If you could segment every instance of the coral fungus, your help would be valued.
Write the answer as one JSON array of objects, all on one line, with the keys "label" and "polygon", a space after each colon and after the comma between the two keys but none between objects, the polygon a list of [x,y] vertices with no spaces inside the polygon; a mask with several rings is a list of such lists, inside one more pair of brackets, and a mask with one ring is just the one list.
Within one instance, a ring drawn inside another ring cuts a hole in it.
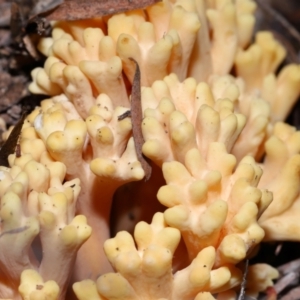
[{"label": "coral fungus", "polygon": [[[285,55],[285,50],[270,32],[258,32],[252,44],[255,2],[251,0],[164,0],[147,8],[90,20],[53,22],[52,37],[41,38],[37,47],[47,57],[44,66],[33,70],[30,92],[49,96],[27,117],[20,136],[21,157],[15,154],[9,155],[9,167],[0,167],[1,222],[0,257],[1,270],[0,297],[15,299],[71,299],[70,285],[79,299],[234,299],[242,281],[243,262],[263,240],[299,240],[299,226],[293,221],[299,218],[300,133],[283,122],[300,94],[300,66],[289,65],[276,72]],[[278,274],[272,267],[265,265],[252,265],[249,272],[248,292],[253,295],[267,288]],[[128,112],[134,105],[142,111],[142,121],[138,122],[143,136],[142,154],[151,162],[153,170],[149,181],[144,182],[145,171],[139,158],[141,154],[135,147],[136,137],[132,129],[137,123],[137,115]],[[141,102],[133,101],[132,85],[141,90]],[[119,231],[114,238],[110,230]],[[140,79],[135,71],[140,68]]]}]

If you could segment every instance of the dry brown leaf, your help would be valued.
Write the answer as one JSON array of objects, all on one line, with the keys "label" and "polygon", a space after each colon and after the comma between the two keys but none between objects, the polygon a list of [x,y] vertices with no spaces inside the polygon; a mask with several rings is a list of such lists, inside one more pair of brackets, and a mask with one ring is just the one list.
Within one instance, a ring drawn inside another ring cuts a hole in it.
[{"label": "dry brown leaf", "polygon": [[0,152],[0,165],[3,166],[9,167],[8,158],[9,155],[14,153],[22,128],[26,115],[24,112],[21,118],[17,123],[13,129],[5,143],[3,144],[1,149]]},{"label": "dry brown leaf", "polygon": [[[54,20],[73,20],[88,19],[112,14],[125,12],[131,10],[141,9],[154,4],[162,0],[95,0],[66,0],[54,8],[50,10],[44,11],[38,14],[39,17],[43,17],[49,21]],[[35,17],[31,18],[31,23],[34,19]]]}]

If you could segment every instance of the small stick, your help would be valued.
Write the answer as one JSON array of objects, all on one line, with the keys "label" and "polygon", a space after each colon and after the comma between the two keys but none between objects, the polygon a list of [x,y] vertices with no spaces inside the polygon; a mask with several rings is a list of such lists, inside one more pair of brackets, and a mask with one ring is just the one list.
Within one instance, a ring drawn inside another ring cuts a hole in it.
[{"label": "small stick", "polygon": [[240,292],[238,298],[238,300],[244,300],[245,298],[245,290],[247,281],[247,277],[248,271],[249,260],[247,259],[246,261],[245,268],[242,281],[241,286]]},{"label": "small stick", "polygon": [[137,157],[140,162],[145,173],[145,181],[149,180],[152,170],[151,165],[148,160],[142,153],[142,147],[145,141],[144,141],[142,133],[142,127],[141,129],[143,117],[141,102],[141,94],[140,77],[141,77],[140,73],[140,69],[138,64],[133,58],[129,58],[136,64],[136,69],[133,82],[131,96],[131,109],[132,129],[135,146]]},{"label": "small stick", "polygon": [[129,110],[127,111],[122,114],[118,116],[118,121],[120,121],[128,117],[131,117],[131,111]]}]

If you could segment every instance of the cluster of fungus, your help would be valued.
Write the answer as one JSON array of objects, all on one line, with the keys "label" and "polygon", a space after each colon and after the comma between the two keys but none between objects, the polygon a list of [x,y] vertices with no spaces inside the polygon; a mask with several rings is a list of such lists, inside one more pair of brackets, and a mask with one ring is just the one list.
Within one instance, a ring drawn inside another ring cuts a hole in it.
[{"label": "cluster of fungus", "polygon": [[[256,3],[252,0],[164,0],[144,9],[90,20],[54,22],[51,37],[41,39],[37,49],[46,56],[44,67],[34,69],[29,89],[33,93],[49,95],[25,120],[20,137],[21,156],[15,154],[9,155],[9,167],[0,167],[1,224],[0,243],[0,299],[72,299],[76,294],[77,299],[165,299],[172,300],[235,299],[243,277],[243,262],[262,241],[299,240],[300,193],[300,132],[284,122],[300,93],[300,65],[289,65],[276,72],[285,56],[285,50],[270,32],[258,32],[252,42]],[[146,183],[143,179],[145,172],[139,159],[132,129],[135,118],[123,114],[132,109],[131,92],[137,64],[140,70],[142,121],[140,125],[143,137],[142,154],[152,163],[152,175]],[[254,295],[267,288],[278,274],[270,265],[250,265],[247,293]]]}]

